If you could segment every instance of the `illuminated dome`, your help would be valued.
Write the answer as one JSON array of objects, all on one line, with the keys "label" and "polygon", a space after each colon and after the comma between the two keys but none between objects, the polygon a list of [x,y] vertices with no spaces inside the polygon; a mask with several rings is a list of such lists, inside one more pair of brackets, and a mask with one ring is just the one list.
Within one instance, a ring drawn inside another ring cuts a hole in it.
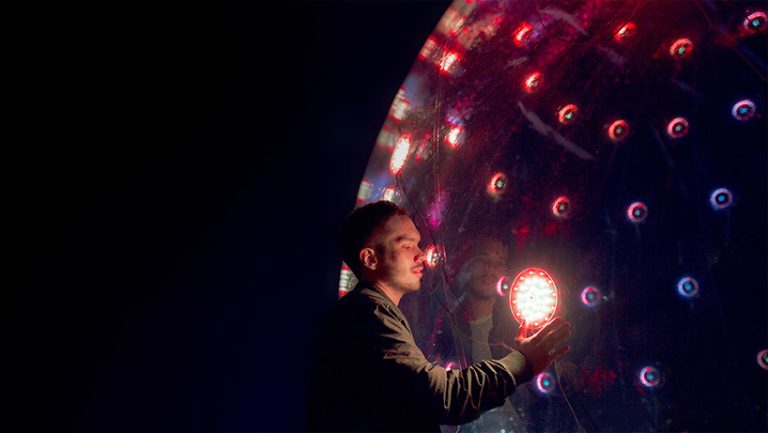
[{"label": "illuminated dome", "polygon": [[[401,204],[412,216],[430,253],[421,291],[404,297],[401,305],[426,356],[434,357],[435,318],[448,311],[452,315],[442,326],[460,321],[467,298],[482,291],[501,300],[495,317],[516,329],[518,316],[509,303],[516,292],[509,278],[529,268],[543,269],[557,283],[554,301],[524,310],[541,322],[555,314],[574,322],[573,351],[563,359],[570,385],[544,396],[538,392],[513,394],[513,406],[523,408],[527,430],[578,431],[579,424],[561,398],[584,407],[578,411],[581,425],[589,413],[589,431],[752,430],[763,428],[755,414],[766,413],[763,370],[755,365],[755,353],[765,347],[766,286],[766,148],[766,41],[765,2],[529,1],[456,1],[451,5],[423,46],[398,92],[376,141],[357,196],[357,205],[383,199]],[[488,238],[502,242],[506,253],[492,259],[475,247]],[[356,283],[345,267],[339,288],[343,295]],[[684,275],[696,275],[702,286],[691,282],[675,285]],[[464,367],[467,361],[458,356],[454,368]]]}]

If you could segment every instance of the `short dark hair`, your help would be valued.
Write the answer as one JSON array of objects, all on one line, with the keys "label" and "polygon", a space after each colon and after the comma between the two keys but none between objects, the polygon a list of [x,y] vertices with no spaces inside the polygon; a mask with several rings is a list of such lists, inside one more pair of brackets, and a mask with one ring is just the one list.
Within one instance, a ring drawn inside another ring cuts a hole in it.
[{"label": "short dark hair", "polygon": [[384,226],[393,216],[400,215],[408,216],[405,210],[391,202],[383,200],[367,204],[356,209],[347,216],[341,227],[339,241],[339,248],[342,258],[359,279],[361,278],[362,264],[359,258],[359,252],[370,241],[376,230]]}]

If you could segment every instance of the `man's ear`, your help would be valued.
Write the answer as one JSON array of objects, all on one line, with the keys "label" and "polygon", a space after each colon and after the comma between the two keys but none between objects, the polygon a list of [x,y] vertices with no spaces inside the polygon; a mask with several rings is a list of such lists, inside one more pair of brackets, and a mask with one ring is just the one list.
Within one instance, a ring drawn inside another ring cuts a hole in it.
[{"label": "man's ear", "polygon": [[377,270],[377,257],[373,248],[366,247],[361,249],[359,254],[359,258],[361,263],[363,267],[369,270]]}]

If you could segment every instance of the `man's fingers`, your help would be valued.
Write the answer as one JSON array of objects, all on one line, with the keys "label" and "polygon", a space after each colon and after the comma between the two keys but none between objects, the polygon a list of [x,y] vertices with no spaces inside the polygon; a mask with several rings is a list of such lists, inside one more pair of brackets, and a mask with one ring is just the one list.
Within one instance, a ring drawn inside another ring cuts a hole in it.
[{"label": "man's fingers", "polygon": [[549,344],[553,346],[572,335],[572,326],[569,322],[563,323],[563,325],[552,331],[546,336],[545,336],[543,340],[545,344]]}]

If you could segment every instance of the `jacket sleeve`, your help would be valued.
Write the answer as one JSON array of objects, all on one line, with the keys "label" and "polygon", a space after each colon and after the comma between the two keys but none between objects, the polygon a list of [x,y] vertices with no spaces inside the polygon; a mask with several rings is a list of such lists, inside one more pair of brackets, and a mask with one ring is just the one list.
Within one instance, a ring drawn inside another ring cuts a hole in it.
[{"label": "jacket sleeve", "polygon": [[371,319],[372,338],[375,343],[374,347],[381,362],[381,374],[394,386],[405,385],[403,398],[408,398],[422,410],[432,413],[440,424],[462,424],[476,419],[485,411],[502,405],[507,397],[521,384],[531,379],[532,375],[529,364],[522,353],[515,351],[500,359],[479,362],[461,370],[448,370],[427,360],[420,349],[416,345],[411,332],[403,316],[397,313],[388,305],[376,304]]}]

